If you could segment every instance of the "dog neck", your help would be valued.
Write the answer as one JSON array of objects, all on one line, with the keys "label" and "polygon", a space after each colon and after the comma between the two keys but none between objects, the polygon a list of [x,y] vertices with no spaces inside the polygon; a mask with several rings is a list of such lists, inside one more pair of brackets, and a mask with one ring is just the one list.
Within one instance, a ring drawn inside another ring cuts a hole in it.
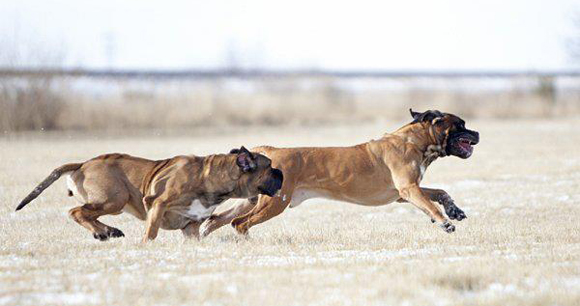
[{"label": "dog neck", "polygon": [[446,138],[441,140],[436,136],[434,126],[428,123],[418,122],[420,123],[413,123],[403,126],[392,134],[403,138],[406,141],[412,143],[419,148],[419,150],[423,152],[424,160],[430,163],[438,157],[443,157],[447,155],[445,150],[446,142]]},{"label": "dog neck", "polygon": [[[201,177],[200,182],[204,182],[205,188],[219,186],[221,190],[207,190],[208,192],[219,193],[231,193],[233,197],[237,194],[238,186],[238,180],[241,172],[235,161],[235,155],[229,154],[217,154],[215,155],[210,155],[204,158],[202,169],[198,172]],[[228,169],[228,171],[220,171],[224,169]]]},{"label": "dog neck", "polygon": [[439,145],[430,145],[426,148],[428,149],[423,153],[423,158],[424,156],[422,163],[425,167],[432,163],[435,160],[440,157],[442,157],[446,156],[445,150]]},{"label": "dog neck", "polygon": [[436,134],[435,136],[435,130],[434,125],[430,125],[429,128],[429,133],[430,137],[435,144],[428,145],[426,151],[425,150],[424,155],[427,159],[431,158],[435,159],[438,157],[444,157],[447,155],[446,150],[447,134],[444,139],[440,140],[438,138]]}]

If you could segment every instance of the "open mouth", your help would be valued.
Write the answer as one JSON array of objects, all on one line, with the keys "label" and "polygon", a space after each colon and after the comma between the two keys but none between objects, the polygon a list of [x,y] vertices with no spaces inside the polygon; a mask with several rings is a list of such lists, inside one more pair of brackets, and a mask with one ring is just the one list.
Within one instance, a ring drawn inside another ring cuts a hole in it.
[{"label": "open mouth", "polygon": [[467,138],[459,138],[458,141],[458,146],[465,154],[470,155],[472,154],[473,150],[473,145],[475,145],[477,143]]},{"label": "open mouth", "polygon": [[451,136],[448,141],[448,154],[457,156],[464,159],[468,158],[472,155],[473,151],[473,147],[479,143],[479,133],[475,131],[467,130],[463,131],[454,132]]}]

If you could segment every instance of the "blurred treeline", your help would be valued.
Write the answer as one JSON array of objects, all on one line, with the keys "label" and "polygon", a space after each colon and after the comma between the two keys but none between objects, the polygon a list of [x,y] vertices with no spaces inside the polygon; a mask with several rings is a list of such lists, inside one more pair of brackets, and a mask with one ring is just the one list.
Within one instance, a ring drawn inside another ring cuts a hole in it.
[{"label": "blurred treeline", "polygon": [[499,118],[573,116],[580,115],[580,74],[525,74],[511,73],[489,74],[414,73],[410,74],[350,73],[248,73],[227,71],[214,73],[181,73],[60,72],[39,70],[34,72],[0,71],[0,129],[4,132],[35,130],[104,130],[161,128],[176,129],[203,126],[294,125],[349,124],[379,120],[400,119],[406,117],[408,108],[425,109],[438,109],[468,117]]}]

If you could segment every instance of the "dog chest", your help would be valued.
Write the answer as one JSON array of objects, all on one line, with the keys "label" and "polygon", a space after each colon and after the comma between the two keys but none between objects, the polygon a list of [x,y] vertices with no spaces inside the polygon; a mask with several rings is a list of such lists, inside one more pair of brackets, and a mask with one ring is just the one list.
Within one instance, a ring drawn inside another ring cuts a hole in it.
[{"label": "dog chest", "polygon": [[197,199],[192,201],[190,205],[185,212],[185,213],[188,217],[193,219],[202,220],[210,217],[213,212],[217,206],[218,205],[213,205],[208,208],[207,208],[202,204],[200,200]]}]

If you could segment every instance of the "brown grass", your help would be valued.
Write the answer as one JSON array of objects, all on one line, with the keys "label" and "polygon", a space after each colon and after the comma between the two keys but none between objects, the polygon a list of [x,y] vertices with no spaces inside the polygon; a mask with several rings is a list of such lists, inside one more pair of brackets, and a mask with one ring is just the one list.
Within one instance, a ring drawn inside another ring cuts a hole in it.
[{"label": "brown grass", "polygon": [[51,76],[46,75],[28,79],[0,79],[0,103],[2,111],[0,113],[0,130],[7,131],[46,130],[51,130],[60,128],[61,122],[61,112],[71,103],[65,103],[64,97],[57,92]]},{"label": "brown grass", "polygon": [[274,128],[249,128],[226,134],[155,136],[86,136],[43,133],[0,139],[0,305],[112,305],[197,304],[216,305],[578,305],[580,301],[580,202],[580,157],[577,152],[580,137],[576,130],[578,119],[555,120],[518,120],[512,121],[468,120],[468,127],[481,131],[481,141],[471,159],[446,158],[436,162],[428,169],[423,186],[444,187],[467,213],[468,219],[455,223],[458,231],[448,235],[428,221],[427,217],[407,203],[371,208],[324,200],[311,200],[262,225],[251,229],[249,240],[236,236],[230,227],[224,227],[203,241],[186,241],[179,232],[163,231],[153,243],[145,245],[139,243],[145,224],[128,215],[102,218],[104,222],[123,229],[127,237],[103,243],[93,239],[90,234],[67,217],[67,210],[77,204],[67,197],[64,180],[58,182],[21,212],[12,212],[18,201],[55,167],[65,162],[80,161],[105,152],[124,152],[152,158],[158,158],[187,153],[203,154],[226,151],[241,144],[249,146],[264,144],[289,146],[312,145],[344,145],[362,142],[398,127],[399,123],[371,124],[300,129]]}]

